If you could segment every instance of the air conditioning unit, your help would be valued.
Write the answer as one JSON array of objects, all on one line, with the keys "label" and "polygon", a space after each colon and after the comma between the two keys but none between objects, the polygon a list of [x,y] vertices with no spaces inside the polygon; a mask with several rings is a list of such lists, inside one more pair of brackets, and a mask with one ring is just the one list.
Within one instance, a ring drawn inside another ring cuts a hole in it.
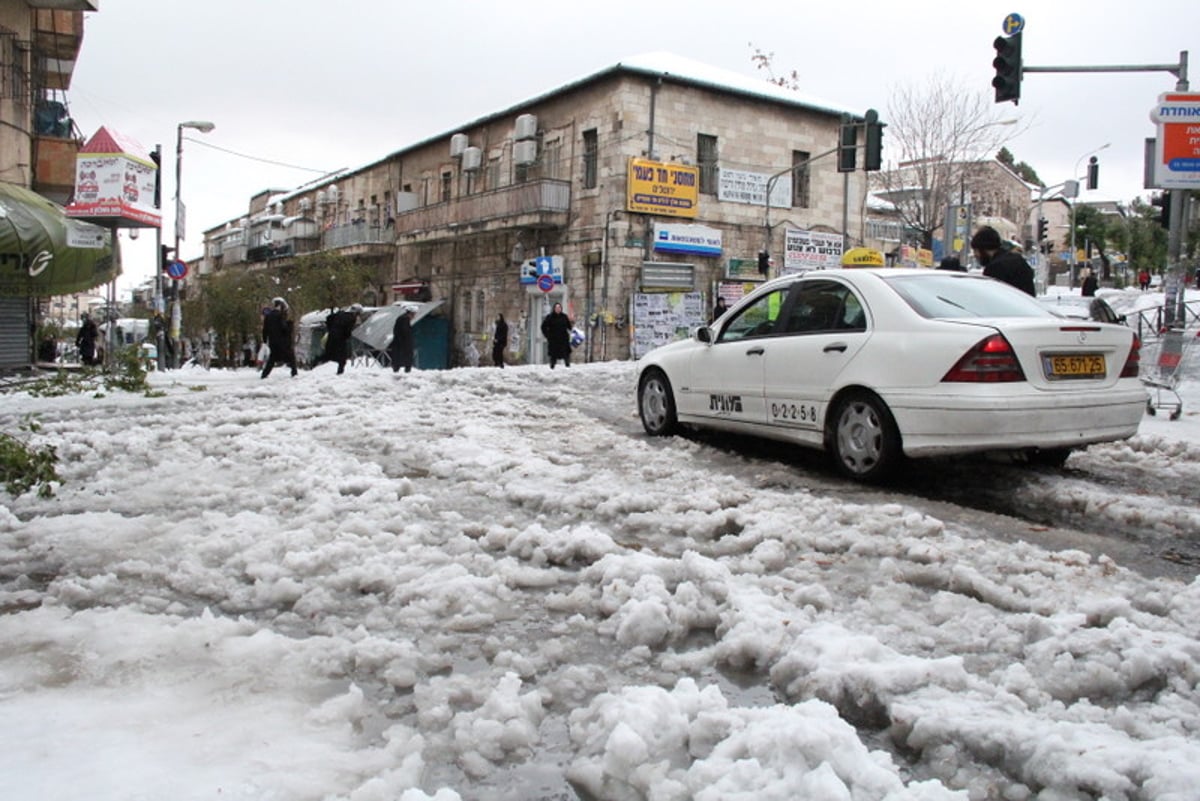
[{"label": "air conditioning unit", "polygon": [[303,213],[309,212],[312,208],[313,203],[311,198],[306,197],[299,199],[298,206],[299,210]]},{"label": "air conditioning unit", "polygon": [[536,137],[538,124],[536,116],[532,114],[522,114],[517,117],[515,122],[514,139],[519,140],[531,139]]},{"label": "air conditioning unit", "polygon": [[462,152],[461,170],[470,172],[479,170],[482,164],[482,150],[478,147],[468,147]]},{"label": "air conditioning unit", "polygon": [[450,155],[453,157],[461,156],[464,151],[468,146],[469,142],[467,134],[463,133],[458,133],[451,136],[450,143]]},{"label": "air conditioning unit", "polygon": [[527,165],[535,163],[537,159],[537,140],[530,139],[515,142],[513,149],[514,160],[519,165]]}]

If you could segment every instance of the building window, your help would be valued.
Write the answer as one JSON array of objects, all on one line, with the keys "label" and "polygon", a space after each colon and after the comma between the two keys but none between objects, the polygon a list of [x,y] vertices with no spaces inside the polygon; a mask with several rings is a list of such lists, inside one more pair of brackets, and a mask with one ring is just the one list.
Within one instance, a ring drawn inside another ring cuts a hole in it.
[{"label": "building window", "polygon": [[477,290],[475,298],[475,311],[474,315],[475,325],[474,331],[483,332],[486,327],[485,304],[485,293],[481,290]]},{"label": "building window", "polygon": [[718,158],[717,137],[699,133],[697,143],[697,163],[699,167],[700,183],[699,191],[703,194],[716,195],[718,191]]},{"label": "building window", "polygon": [[596,188],[598,184],[598,134],[596,129],[590,129],[583,132],[583,188]]},{"label": "building window", "polygon": [[441,177],[440,202],[449,202],[451,198],[452,174],[450,171],[445,171],[441,173]]},{"label": "building window", "polygon": [[557,179],[561,177],[562,169],[561,161],[562,143],[562,139],[556,139],[545,142],[542,154],[542,164],[541,177],[547,179]]},{"label": "building window", "polygon": [[493,190],[500,187],[502,174],[501,172],[502,160],[500,156],[496,156],[489,159],[487,170],[486,187]]},{"label": "building window", "polygon": [[793,151],[792,163],[795,168],[792,173],[792,198],[791,203],[792,207],[810,208],[810,168],[807,163],[812,155],[807,151]]}]

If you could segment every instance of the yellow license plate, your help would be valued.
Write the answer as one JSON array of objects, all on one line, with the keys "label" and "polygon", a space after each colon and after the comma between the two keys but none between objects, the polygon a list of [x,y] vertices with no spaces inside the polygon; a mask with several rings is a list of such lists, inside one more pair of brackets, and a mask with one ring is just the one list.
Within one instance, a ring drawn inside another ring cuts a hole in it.
[{"label": "yellow license plate", "polygon": [[1103,378],[1106,374],[1105,356],[1099,354],[1073,354],[1069,355],[1043,356],[1044,371],[1048,379]]}]

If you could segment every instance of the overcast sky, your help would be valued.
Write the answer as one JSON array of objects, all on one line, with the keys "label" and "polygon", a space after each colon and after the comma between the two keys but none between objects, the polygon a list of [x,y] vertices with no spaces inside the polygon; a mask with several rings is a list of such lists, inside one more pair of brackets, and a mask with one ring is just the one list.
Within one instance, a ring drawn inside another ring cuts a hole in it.
[{"label": "overcast sky", "polygon": [[[104,125],[133,137],[149,149],[160,143],[165,152],[164,238],[172,240],[176,123],[204,119],[217,124],[210,134],[185,131],[182,185],[188,212],[184,257],[199,255],[203,230],[245,213],[249,196],[265,188],[293,189],[327,170],[359,166],[645,52],[665,51],[766,80],[750,60],[754,47],[773,53],[777,73],[797,71],[803,91],[851,109],[877,108],[885,119],[891,91],[942,71],[990,95],[992,42],[1009,12],[1025,15],[1024,59],[1027,66],[1174,65],[1184,49],[1200,57],[1200,4],[1191,0],[1148,0],[1135,6],[1104,0],[1060,0],[1019,8],[1008,2],[863,2],[848,4],[763,0],[692,0],[684,14],[630,0],[591,4],[514,0],[505,4],[451,0],[428,3],[358,0],[338,4],[301,0],[284,4],[223,0],[189,3],[155,0],[103,0],[100,12],[86,15],[84,42],[67,101],[85,138]],[[1143,141],[1156,133],[1148,115],[1160,92],[1175,90],[1176,78],[1167,72],[1032,74],[1025,77],[1020,107],[1004,104],[1003,111],[1021,118],[1025,130],[1008,146],[1018,160],[1030,163],[1048,185],[1067,179],[1082,157],[1101,146],[1101,193],[1124,201],[1142,194]],[[126,285],[153,272],[153,251],[145,237],[126,249]]]}]

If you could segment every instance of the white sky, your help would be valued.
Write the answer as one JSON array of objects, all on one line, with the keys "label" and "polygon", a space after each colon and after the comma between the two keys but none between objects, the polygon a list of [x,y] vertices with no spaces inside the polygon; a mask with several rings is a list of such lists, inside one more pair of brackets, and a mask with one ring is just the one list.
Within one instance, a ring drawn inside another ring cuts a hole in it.
[{"label": "white sky", "polygon": [[[105,393],[48,398],[8,393],[0,407],[0,431],[33,412],[43,425],[33,444],[56,446],[64,482],[53,499],[0,494],[0,778],[5,798],[51,801],[148,799],[279,801],[528,801],[573,798],[568,779],[600,799],[918,801],[1095,797],[1191,801],[1200,785],[1200,582],[1147,577],[1104,555],[1123,543],[1075,534],[1078,545],[1040,548],[1038,538],[1067,535],[1015,518],[849,484],[820,471],[681,438],[646,438],[635,416],[632,361],[572,366],[400,373],[354,365],[341,377],[329,363],[298,375],[192,369],[151,376],[158,396]],[[1136,437],[1073,455],[1063,473],[986,462],[940,471],[945,481],[1023,497],[1030,508],[1074,509],[1092,528],[1117,520],[1160,550],[1200,539],[1200,382],[1183,382],[1184,418],[1146,417]],[[1162,294],[1105,293],[1122,312],[1161,301]],[[902,742],[913,761],[905,766],[885,750],[889,737]],[[1200,351],[1190,347],[1188,370],[1200,371]]]},{"label": "white sky", "polygon": [[[501,4],[456,0],[428,3],[358,0],[337,5],[309,0],[276,3],[212,0],[196,4],[155,0],[104,0],[100,12],[87,16],[84,43],[68,100],[84,136],[107,124],[151,147],[162,143],[166,157],[165,236],[172,239],[175,125],[184,120],[212,120],[213,133],[187,135],[226,150],[318,170],[360,166],[416,142],[649,51],[666,51],[754,77],[750,44],[774,54],[777,73],[799,72],[804,91],[852,109],[886,111],[891,88],[945,71],[991,97],[993,41],[1004,17],[1015,9],[1027,18],[1023,55],[1028,65],[1176,64],[1183,49],[1200,59],[1200,4],[1187,0],[1152,0],[1137,6],[1110,0],[1060,0],[1020,9],[1007,2],[819,3],[695,0],[681,13],[629,0],[611,0],[600,5],[522,0]],[[1155,134],[1148,115],[1160,92],[1175,90],[1175,78],[1166,72],[1103,74],[1030,74],[1024,82],[1021,106],[1001,105],[1030,127],[1009,148],[1051,184],[1067,179],[1082,155],[1111,142],[1101,156],[1101,193],[1126,200],[1142,193],[1143,139]],[[250,195],[265,188],[292,189],[317,174],[272,166],[185,141],[183,194],[189,210],[184,256],[197,254],[202,230],[243,214]],[[127,253],[127,273],[151,275],[154,251],[143,242]]]}]

